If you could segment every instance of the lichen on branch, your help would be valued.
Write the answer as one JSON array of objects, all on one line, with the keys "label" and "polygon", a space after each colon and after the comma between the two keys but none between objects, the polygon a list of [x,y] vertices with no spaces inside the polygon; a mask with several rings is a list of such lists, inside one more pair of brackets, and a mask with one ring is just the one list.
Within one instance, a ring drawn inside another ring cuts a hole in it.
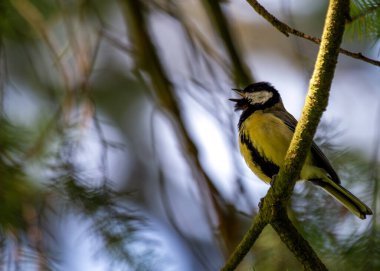
[{"label": "lichen on branch", "polygon": [[250,228],[226,264],[222,269],[223,271],[234,270],[248,252],[261,233],[264,227],[269,224],[273,227],[281,239],[304,267],[305,270],[327,270],[326,266],[322,262],[306,240],[300,234],[288,218],[286,208],[292,194],[296,180],[297,180],[301,169],[306,158],[307,151],[311,146],[314,135],[322,115],[327,106],[330,89],[335,70],[345,26],[345,22],[349,9],[349,0],[330,0],[328,8],[321,43],[310,84],[303,111],[287,153],[284,164],[281,168],[272,186],[262,201],[260,210],[258,214],[254,219]]}]

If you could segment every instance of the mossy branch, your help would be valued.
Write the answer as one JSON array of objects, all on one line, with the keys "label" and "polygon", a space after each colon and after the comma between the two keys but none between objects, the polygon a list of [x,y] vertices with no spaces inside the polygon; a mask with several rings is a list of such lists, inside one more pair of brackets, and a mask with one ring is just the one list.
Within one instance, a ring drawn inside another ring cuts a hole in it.
[{"label": "mossy branch", "polygon": [[309,150],[311,146],[313,138],[322,115],[326,108],[328,103],[329,92],[334,74],[344,30],[346,16],[349,11],[349,0],[332,0],[329,4],[322,36],[322,40],[310,84],[303,111],[296,129],[285,159],[284,166],[281,168],[276,181],[281,195],[289,199],[293,190],[293,188],[306,157],[307,153],[305,150]]},{"label": "mossy branch", "polygon": [[260,234],[262,230],[267,224],[271,224],[279,235],[281,239],[304,267],[305,270],[328,270],[308,243],[299,233],[289,219],[286,212],[286,207],[292,194],[293,189],[307,154],[306,150],[310,149],[315,132],[323,112],[327,106],[330,88],[339,54],[339,50],[343,35],[346,16],[349,11],[349,0],[331,0],[327,12],[321,43],[304,108],[286,156],[284,164],[280,169],[278,176],[262,202],[259,214],[255,217],[251,227],[226,264],[222,269],[223,271],[234,270],[248,252]]}]

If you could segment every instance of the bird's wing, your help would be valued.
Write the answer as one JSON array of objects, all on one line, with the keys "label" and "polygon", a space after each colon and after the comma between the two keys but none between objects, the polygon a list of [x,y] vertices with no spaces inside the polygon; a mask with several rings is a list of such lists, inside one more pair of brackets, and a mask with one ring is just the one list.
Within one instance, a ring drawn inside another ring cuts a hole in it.
[{"label": "bird's wing", "polygon": [[[316,166],[324,169],[330,176],[332,181],[333,181],[338,184],[340,184],[340,179],[327,158],[317,145],[316,145],[314,141],[312,142],[311,151],[312,157]],[[273,114],[284,122],[290,130],[294,132],[297,124],[297,120],[289,113],[285,111],[281,111],[277,110],[272,112]]]}]

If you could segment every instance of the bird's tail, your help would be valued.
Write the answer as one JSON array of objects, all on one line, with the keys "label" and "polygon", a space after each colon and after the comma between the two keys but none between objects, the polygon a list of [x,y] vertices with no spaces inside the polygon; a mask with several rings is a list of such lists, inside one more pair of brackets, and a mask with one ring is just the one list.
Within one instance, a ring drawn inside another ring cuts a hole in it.
[{"label": "bird's tail", "polygon": [[359,199],[346,189],[340,185],[330,180],[327,181],[323,180],[313,180],[312,182],[317,185],[321,187],[355,215],[362,219],[366,219],[366,215],[371,215],[373,214],[371,209]]}]

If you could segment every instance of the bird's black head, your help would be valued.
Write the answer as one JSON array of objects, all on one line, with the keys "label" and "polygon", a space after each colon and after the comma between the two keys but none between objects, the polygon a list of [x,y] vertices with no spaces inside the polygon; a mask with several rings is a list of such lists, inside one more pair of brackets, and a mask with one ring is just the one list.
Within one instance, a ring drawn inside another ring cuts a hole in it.
[{"label": "bird's black head", "polygon": [[270,107],[281,101],[280,96],[278,92],[270,83],[266,82],[260,82],[248,85],[245,89],[233,89],[238,95],[243,98],[237,99],[233,98],[229,100],[235,102],[235,109],[236,111],[240,110],[244,111],[249,108],[259,110],[265,109]]}]

